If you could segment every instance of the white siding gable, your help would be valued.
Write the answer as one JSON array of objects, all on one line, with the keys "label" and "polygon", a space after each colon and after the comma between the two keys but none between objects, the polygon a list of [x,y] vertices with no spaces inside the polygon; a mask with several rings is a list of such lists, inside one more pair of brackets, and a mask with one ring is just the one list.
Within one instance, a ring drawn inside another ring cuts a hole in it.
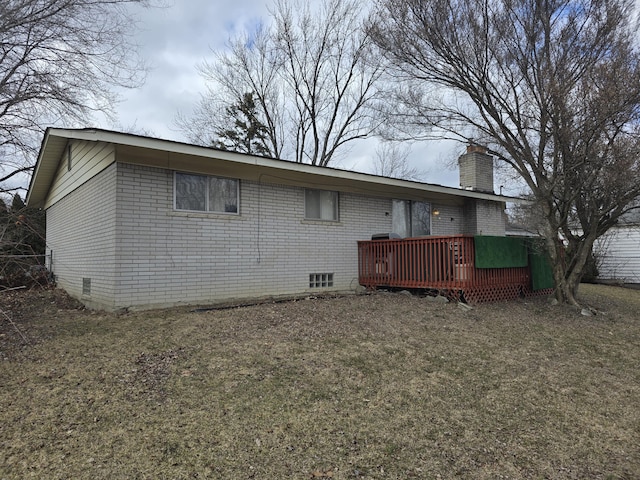
[{"label": "white siding gable", "polygon": [[115,162],[115,147],[111,144],[99,142],[75,141],[70,141],[69,145],[71,152],[71,168],[69,169],[67,148],[61,158],[44,207],[48,208],[91,179]]},{"label": "white siding gable", "polygon": [[607,280],[614,280],[626,283],[640,283],[640,225],[630,225],[626,226],[614,227],[598,241],[594,249],[596,256],[602,262],[599,266],[599,278]]}]

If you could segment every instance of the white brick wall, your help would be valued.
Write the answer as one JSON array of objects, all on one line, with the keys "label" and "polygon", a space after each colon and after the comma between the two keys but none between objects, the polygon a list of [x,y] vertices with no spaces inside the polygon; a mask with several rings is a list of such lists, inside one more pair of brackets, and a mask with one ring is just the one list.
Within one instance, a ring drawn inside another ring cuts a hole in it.
[{"label": "white brick wall", "polygon": [[474,235],[483,235],[504,236],[506,228],[504,214],[503,215],[504,206],[501,202],[497,202],[485,200],[467,200],[463,209],[464,215],[464,233]]},{"label": "white brick wall", "polygon": [[[47,253],[52,253],[52,263],[51,268],[60,286],[73,296],[81,299],[87,304],[109,309],[114,308],[115,262],[116,174],[116,164],[112,164],[100,173],[67,195],[46,211],[46,223]],[[91,295],[82,295],[83,278],[91,278]]]},{"label": "white brick wall", "polygon": [[493,179],[493,157],[484,153],[474,152],[464,154],[459,157],[460,186],[463,188],[470,188],[487,192],[494,192]]},{"label": "white brick wall", "polygon": [[505,221],[503,213],[504,207],[502,203],[484,200],[476,200],[476,217],[477,221],[476,228],[476,234],[484,235],[505,236]]},{"label": "white brick wall", "polygon": [[301,293],[309,290],[309,273],[334,273],[334,290],[353,289],[357,284],[357,240],[369,239],[372,233],[387,232],[391,230],[390,199],[379,199],[350,194],[340,194],[340,222],[304,221],[304,190],[300,188],[242,181],[240,185],[240,215],[228,215],[178,212],[173,210],[173,172],[161,169],[119,164],[117,196],[117,241],[116,268],[120,276],[116,291],[116,307],[172,305],[182,303],[205,303],[225,299]]},{"label": "white brick wall", "polygon": [[432,235],[458,235],[464,232],[464,215],[462,207],[434,204],[432,206],[432,210],[437,210],[440,214],[432,216],[432,220],[431,224],[432,228]]},{"label": "white brick wall", "polygon": [[[240,181],[240,215],[177,212],[173,208],[173,171],[119,163],[110,166],[53,205],[47,212],[47,233],[48,249],[53,252],[53,268],[60,286],[89,305],[110,309],[208,303],[224,300],[322,291],[309,288],[309,273],[333,273],[334,290],[348,290],[357,287],[357,240],[369,240],[372,233],[391,232],[391,200],[346,193],[340,193],[340,222],[304,221],[304,188]],[[432,219],[432,235],[450,235],[462,233],[469,225],[469,208],[432,204],[441,213]],[[485,202],[473,207],[473,220],[483,234],[504,235],[504,222],[499,203]],[[82,295],[82,278],[91,278],[91,295]]]}]

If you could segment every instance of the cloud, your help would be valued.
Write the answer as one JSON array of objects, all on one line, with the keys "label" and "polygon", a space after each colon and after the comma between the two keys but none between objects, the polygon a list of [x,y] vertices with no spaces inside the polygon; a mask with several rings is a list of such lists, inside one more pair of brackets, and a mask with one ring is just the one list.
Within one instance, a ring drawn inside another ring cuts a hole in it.
[{"label": "cloud", "polygon": [[[176,115],[180,112],[187,115],[196,105],[206,86],[196,67],[212,55],[212,51],[224,48],[230,38],[246,32],[252,32],[261,23],[269,23],[269,3],[255,0],[236,0],[229,2],[202,0],[176,1],[167,8],[139,9],[134,12],[138,19],[135,39],[140,47],[140,52],[151,67],[146,83],[139,89],[119,91],[122,101],[117,107],[117,121],[114,123],[104,119],[97,126],[134,132],[179,141],[186,141],[185,137],[174,125]],[[458,187],[458,175],[456,169],[447,167],[460,148],[455,144],[444,142],[427,142],[414,145],[409,161],[411,166],[427,172],[427,182]],[[377,143],[375,139],[357,142],[336,166],[370,173]]]},{"label": "cloud", "polygon": [[117,119],[115,123],[105,119],[98,119],[98,126],[137,131],[173,140],[184,140],[182,134],[173,127],[175,117],[179,111],[187,112],[195,105],[205,88],[205,84],[196,67],[212,54],[212,50],[223,48],[230,37],[246,29],[250,29],[268,16],[267,3],[249,0],[236,0],[232,3],[201,0],[191,0],[187,2],[176,2],[169,7],[148,9],[137,8],[133,13],[137,18],[135,41],[139,46],[141,54],[150,67],[146,82],[142,87],[132,90],[119,90],[121,100],[116,109]]}]

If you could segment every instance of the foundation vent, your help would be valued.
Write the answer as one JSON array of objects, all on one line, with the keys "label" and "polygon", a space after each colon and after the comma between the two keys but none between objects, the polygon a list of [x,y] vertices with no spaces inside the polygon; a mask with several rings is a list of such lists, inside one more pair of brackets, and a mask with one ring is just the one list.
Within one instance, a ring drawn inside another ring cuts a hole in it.
[{"label": "foundation vent", "polygon": [[82,294],[85,295],[91,295],[91,278],[83,278],[82,281]]}]

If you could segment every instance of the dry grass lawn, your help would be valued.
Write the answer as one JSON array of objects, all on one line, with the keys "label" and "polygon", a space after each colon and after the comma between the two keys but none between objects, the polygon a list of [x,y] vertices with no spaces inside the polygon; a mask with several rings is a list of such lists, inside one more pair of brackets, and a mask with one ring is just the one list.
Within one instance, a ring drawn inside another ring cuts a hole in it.
[{"label": "dry grass lawn", "polygon": [[543,298],[479,306],[466,313],[453,304],[442,305],[420,297],[391,294],[319,298],[203,312],[176,309],[115,315],[85,311],[58,291],[0,292],[0,305],[30,343],[26,343],[6,316],[0,320],[0,478],[95,479],[246,479],[575,478],[632,479],[640,476],[640,291],[603,286],[582,285],[582,298],[600,312],[588,318],[567,306],[552,306]]}]

